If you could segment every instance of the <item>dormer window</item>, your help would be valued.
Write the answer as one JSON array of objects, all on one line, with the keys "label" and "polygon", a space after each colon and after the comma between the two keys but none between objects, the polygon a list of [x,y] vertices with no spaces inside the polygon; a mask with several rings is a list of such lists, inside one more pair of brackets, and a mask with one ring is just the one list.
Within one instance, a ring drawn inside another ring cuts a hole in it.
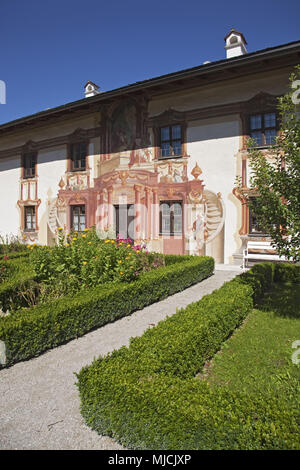
[{"label": "dormer window", "polygon": [[269,112],[267,113],[263,113],[250,115],[249,129],[249,133],[250,137],[254,139],[257,147],[274,145],[276,143],[277,129],[277,121],[275,112]]}]

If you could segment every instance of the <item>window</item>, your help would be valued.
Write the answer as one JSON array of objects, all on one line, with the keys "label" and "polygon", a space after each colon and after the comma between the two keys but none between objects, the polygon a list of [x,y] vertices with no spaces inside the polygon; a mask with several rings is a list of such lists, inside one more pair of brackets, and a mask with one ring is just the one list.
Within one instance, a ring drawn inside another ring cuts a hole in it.
[{"label": "window", "polygon": [[171,126],[165,127],[160,128],[160,147],[161,151],[160,158],[168,158],[176,156],[181,156],[182,152],[182,130],[181,125],[175,125]]},{"label": "window", "polygon": [[35,175],[36,155],[32,153],[28,153],[23,155],[23,178],[30,178],[35,176]]},{"label": "window", "polygon": [[85,206],[83,205],[77,205],[75,206],[71,206],[71,227],[74,231],[83,232],[86,227],[86,219]]},{"label": "window", "polygon": [[[259,224],[256,217],[253,208],[249,208],[249,235],[267,235],[267,231],[261,226]],[[255,198],[251,197],[251,201],[255,207]]]},{"label": "window", "polygon": [[27,231],[34,231],[36,228],[36,215],[35,206],[24,206],[24,219],[25,217],[24,224],[24,229]]},{"label": "window", "polygon": [[71,144],[70,148],[71,170],[72,171],[82,171],[86,169],[87,144],[84,142],[79,142],[81,143],[77,143]]},{"label": "window", "polygon": [[135,206],[132,204],[129,205],[123,204],[119,205],[114,205],[114,225],[116,229],[116,234],[125,239],[129,238],[134,239],[134,228],[135,210]]},{"label": "window", "polygon": [[275,139],[277,135],[277,131],[276,112],[269,112],[271,113],[258,114],[254,114],[250,116],[250,137],[256,141],[256,146],[266,146],[275,144]]},{"label": "window", "polygon": [[182,201],[162,201],[160,204],[160,235],[182,235]]}]

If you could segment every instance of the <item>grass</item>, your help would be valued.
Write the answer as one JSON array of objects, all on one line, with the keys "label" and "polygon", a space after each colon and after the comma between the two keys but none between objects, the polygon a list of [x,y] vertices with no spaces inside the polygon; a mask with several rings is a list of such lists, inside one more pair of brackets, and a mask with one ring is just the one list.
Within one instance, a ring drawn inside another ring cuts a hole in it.
[{"label": "grass", "polygon": [[300,340],[300,284],[284,283],[286,284],[275,285],[271,292],[266,294],[257,308],[253,310],[239,329],[226,341],[221,349],[207,366],[200,378],[206,380],[214,387],[222,386],[232,390],[238,390],[250,393],[258,393],[279,396],[285,400],[298,401],[300,406],[300,364],[293,364],[292,355],[295,351],[292,347],[292,343],[296,340]]}]

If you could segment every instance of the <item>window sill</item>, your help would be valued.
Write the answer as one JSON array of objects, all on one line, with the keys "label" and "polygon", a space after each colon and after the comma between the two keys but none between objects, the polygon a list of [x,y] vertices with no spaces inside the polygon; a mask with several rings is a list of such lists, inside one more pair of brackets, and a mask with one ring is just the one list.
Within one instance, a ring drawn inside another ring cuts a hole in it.
[{"label": "window sill", "polygon": [[252,148],[248,147],[247,150],[249,151],[253,149],[256,150],[266,150],[271,149],[275,147],[279,147],[278,146],[277,144],[271,144],[267,145],[255,146]]},{"label": "window sill", "polygon": [[176,159],[184,158],[184,155],[180,154],[181,155],[176,155],[160,156],[159,155],[158,160]]},{"label": "window sill", "polygon": [[262,237],[266,238],[270,238],[270,234],[262,233],[249,233],[248,236],[250,238],[262,238]]},{"label": "window sill", "polygon": [[177,237],[182,237],[182,233],[159,233],[160,236],[165,236],[172,237],[176,236]]}]

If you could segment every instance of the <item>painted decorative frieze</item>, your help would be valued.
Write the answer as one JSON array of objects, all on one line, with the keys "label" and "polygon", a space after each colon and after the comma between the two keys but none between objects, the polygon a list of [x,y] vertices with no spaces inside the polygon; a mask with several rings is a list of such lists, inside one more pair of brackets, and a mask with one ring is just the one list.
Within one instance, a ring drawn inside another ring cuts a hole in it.
[{"label": "painted decorative frieze", "polygon": [[158,181],[161,183],[180,183],[188,181],[187,172],[187,161],[183,161],[179,162],[171,160],[167,162],[163,161],[164,162],[156,162],[154,166],[155,170],[158,174]]}]

